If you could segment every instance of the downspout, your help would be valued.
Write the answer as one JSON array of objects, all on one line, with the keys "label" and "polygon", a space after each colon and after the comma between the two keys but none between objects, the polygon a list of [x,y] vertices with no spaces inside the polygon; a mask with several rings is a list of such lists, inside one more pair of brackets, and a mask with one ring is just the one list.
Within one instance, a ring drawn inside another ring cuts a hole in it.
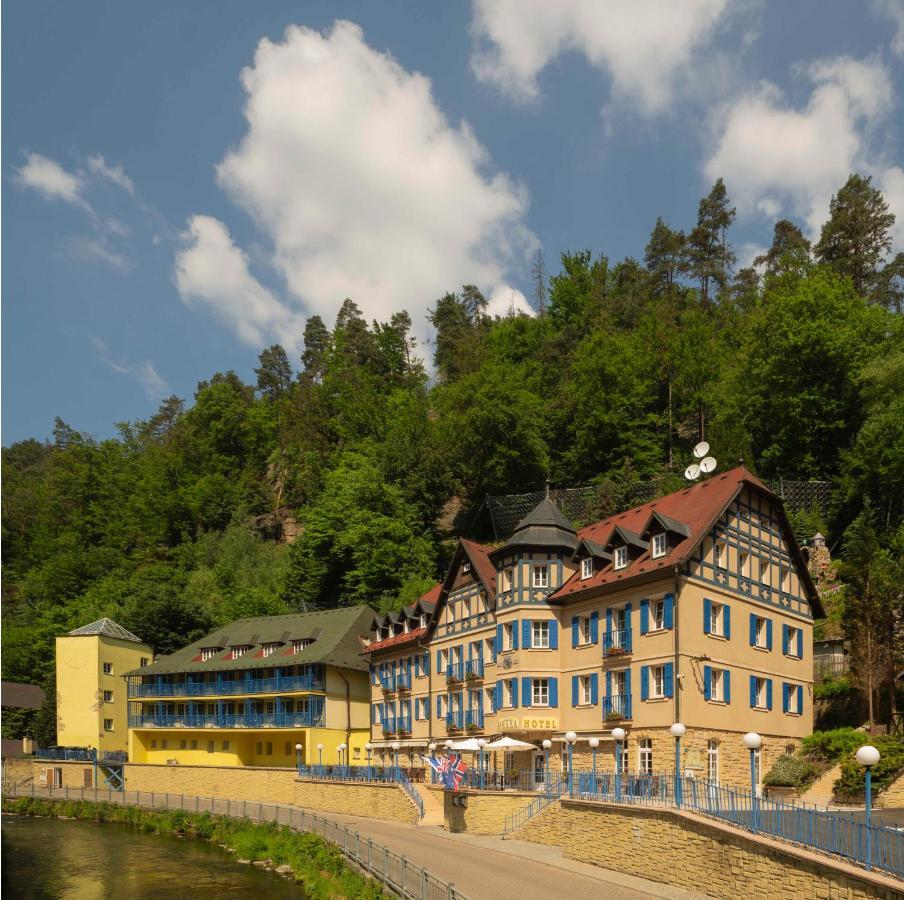
[{"label": "downspout", "polygon": [[[346,746],[350,748],[351,728],[351,709],[350,684],[348,680],[343,674],[341,669],[337,665],[336,670],[344,682],[346,687],[346,717],[347,721],[346,736],[345,742]],[[345,759],[349,759],[348,755]]]},{"label": "downspout", "polygon": [[680,589],[680,566],[676,565],[674,569],[673,606],[674,657],[675,680],[674,689],[674,717],[673,721],[677,723],[681,721],[680,714],[680,700],[681,680],[679,676],[679,624],[680,618],[678,601]]}]

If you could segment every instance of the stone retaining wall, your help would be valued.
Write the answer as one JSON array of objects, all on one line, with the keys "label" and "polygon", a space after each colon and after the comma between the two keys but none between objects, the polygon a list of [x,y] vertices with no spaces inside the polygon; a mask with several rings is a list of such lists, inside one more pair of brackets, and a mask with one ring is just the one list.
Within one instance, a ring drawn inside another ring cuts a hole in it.
[{"label": "stone retaining wall", "polygon": [[878,795],[876,806],[884,808],[904,808],[904,774],[901,774],[883,791]]},{"label": "stone retaining wall", "polygon": [[[538,795],[534,793],[525,792],[483,793],[464,791],[455,792],[445,791],[443,795],[445,828],[451,832],[467,832],[479,834],[501,834],[504,829],[506,817],[528,806]],[[467,806],[453,804],[455,798],[466,798]]]},{"label": "stone retaining wall", "polygon": [[644,807],[625,807],[579,800],[562,800],[552,804],[529,821],[516,835],[520,839],[562,847],[566,857],[728,900],[740,897],[788,898],[794,900],[825,898],[903,900],[904,884],[888,876],[865,872],[857,867],[756,835],[748,834],[683,811]]}]

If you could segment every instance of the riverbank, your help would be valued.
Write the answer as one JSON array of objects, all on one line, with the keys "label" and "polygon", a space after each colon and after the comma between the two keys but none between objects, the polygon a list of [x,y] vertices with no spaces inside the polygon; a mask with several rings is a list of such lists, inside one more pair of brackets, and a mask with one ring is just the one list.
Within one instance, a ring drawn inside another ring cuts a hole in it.
[{"label": "riverbank", "polygon": [[350,868],[339,850],[315,834],[297,832],[274,823],[258,824],[213,815],[179,810],[148,810],[101,802],[56,800],[27,797],[3,801],[2,812],[25,816],[68,818],[95,822],[127,825],[146,833],[200,838],[227,848],[240,861],[262,864],[292,878],[303,887],[305,894],[313,900],[334,900],[339,897],[354,900],[375,900],[384,896],[381,886]]}]

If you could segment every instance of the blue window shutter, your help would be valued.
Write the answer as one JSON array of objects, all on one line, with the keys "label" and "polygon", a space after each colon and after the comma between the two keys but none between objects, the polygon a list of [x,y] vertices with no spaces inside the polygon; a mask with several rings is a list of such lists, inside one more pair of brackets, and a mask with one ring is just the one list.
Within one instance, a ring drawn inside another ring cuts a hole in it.
[{"label": "blue window shutter", "polygon": [[798,685],[796,689],[797,691],[797,709],[798,713],[803,714],[803,689],[801,685]]},{"label": "blue window shutter", "polygon": [[591,703],[595,706],[599,703],[599,680],[598,673],[592,673],[590,677],[591,699]]},{"label": "blue window shutter", "polygon": [[441,718],[441,696],[438,695],[436,698],[436,716],[438,719]]},{"label": "blue window shutter", "polygon": [[704,598],[703,615],[703,629],[705,634],[710,634],[711,614],[712,601],[708,598]]},{"label": "blue window shutter", "polygon": [[768,710],[772,710],[772,685],[773,681],[771,678],[766,680],[766,706]]},{"label": "blue window shutter", "polygon": [[549,679],[549,706],[553,708],[558,707],[558,679],[554,677]]},{"label": "blue window shutter", "polygon": [[558,622],[555,620],[549,620],[549,641],[550,649],[554,650],[558,649]]},{"label": "blue window shutter", "polygon": [[437,649],[436,654],[436,670],[437,674],[441,674],[441,651]]},{"label": "blue window shutter", "polygon": [[371,708],[371,725],[376,725],[376,705],[372,703]]},{"label": "blue window shutter", "polygon": [[502,707],[502,682],[498,681],[494,687],[494,705],[497,710]]},{"label": "blue window shutter", "polygon": [[802,659],[803,657],[804,648],[803,629],[797,629],[797,655],[798,659]]},{"label": "blue window shutter", "polygon": [[750,615],[750,620],[749,643],[752,647],[756,645],[757,639],[757,618],[756,614],[752,613]]},{"label": "blue window shutter", "polygon": [[730,639],[731,634],[730,623],[730,606],[726,604],[723,607],[724,635],[726,640]]},{"label": "blue window shutter", "polygon": [[712,668],[709,666],[704,666],[703,670],[704,682],[704,698],[708,701],[712,699]]},{"label": "blue window shutter", "polygon": [[430,672],[430,660],[429,651],[424,653],[423,664],[423,671],[425,676],[429,676]]},{"label": "blue window shutter", "polygon": [[641,700],[647,700],[649,695],[649,666],[641,666],[640,670]]},{"label": "blue window shutter", "polygon": [[642,599],[640,603],[640,631],[641,635],[647,634],[649,630],[649,599]]},{"label": "blue window shutter", "polygon": [[579,698],[579,676],[572,676],[572,706],[574,707],[578,706]]},{"label": "blue window shutter", "polygon": [[415,657],[415,677],[420,677],[420,656]]},{"label": "blue window shutter", "polygon": [[579,617],[573,616],[571,621],[572,637],[572,648],[576,648],[579,643]]},{"label": "blue window shutter", "polygon": [[630,699],[632,690],[631,685],[631,670],[627,669],[625,673],[625,688],[626,694]]},{"label": "blue window shutter", "polygon": [[750,707],[755,709],[757,700],[756,693],[756,676],[751,675],[749,679],[750,697]]},{"label": "blue window shutter", "polygon": [[527,677],[523,677],[521,686],[522,702],[522,707],[530,707],[532,699],[531,684],[531,678]]},{"label": "blue window shutter", "polygon": [[532,620],[526,619],[522,621],[522,648],[527,649],[532,647]]},{"label": "blue window shutter", "polygon": [[495,651],[497,655],[503,651],[503,626],[499,623],[496,628]]},{"label": "blue window shutter", "polygon": [[671,592],[665,595],[664,601],[663,624],[666,629],[672,629],[674,625],[674,596]]},{"label": "blue window shutter", "polygon": [[789,635],[789,625],[782,623],[782,653],[785,655],[789,655],[790,636]]},{"label": "blue window shutter", "polygon": [[511,678],[512,689],[512,693],[513,707],[517,708],[519,706],[518,687],[518,678]]},{"label": "blue window shutter", "polygon": [[611,639],[613,628],[613,613],[611,608],[606,610],[606,638],[607,644],[611,644]]},{"label": "blue window shutter", "polygon": [[671,661],[664,665],[664,693],[667,698],[672,698],[674,693],[673,684],[674,686],[674,665]]},{"label": "blue window shutter", "polygon": [[429,721],[430,717],[429,698],[424,698],[422,702],[423,704],[423,718]]},{"label": "blue window shutter", "polygon": [[766,619],[766,640],[767,650],[771,651],[773,647],[773,623],[772,619]]},{"label": "blue window shutter", "polygon": [[512,624],[512,646],[514,650],[519,649],[519,622],[520,621],[516,620],[510,624]]},{"label": "blue window shutter", "polygon": [[726,669],[723,672],[723,687],[724,701],[727,705],[731,702],[730,677],[730,670]]},{"label": "blue window shutter", "polygon": [[596,611],[592,611],[590,618],[590,632],[591,642],[594,644],[598,643],[599,639],[599,613]]},{"label": "blue window shutter", "polygon": [[782,709],[783,713],[789,713],[789,691],[790,685],[784,681],[782,684]]},{"label": "blue window shutter", "polygon": [[606,690],[606,695],[607,701],[612,695],[612,672],[606,672],[606,680],[605,684]]}]

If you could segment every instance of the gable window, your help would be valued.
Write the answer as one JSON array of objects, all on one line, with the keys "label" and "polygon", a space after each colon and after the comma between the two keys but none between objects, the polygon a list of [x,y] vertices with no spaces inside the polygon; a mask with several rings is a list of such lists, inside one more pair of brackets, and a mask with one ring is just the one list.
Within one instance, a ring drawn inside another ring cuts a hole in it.
[{"label": "gable window", "polygon": [[652,541],[652,558],[657,558],[665,556],[667,548],[667,536],[664,532],[653,535]]},{"label": "gable window", "polygon": [[531,638],[531,647],[537,649],[548,649],[550,645],[549,636],[549,621],[534,620],[532,623]]},{"label": "gable window", "polygon": [[293,654],[298,654],[305,648],[313,643],[313,639],[292,640],[292,648]]},{"label": "gable window", "polygon": [[536,565],[533,567],[532,584],[533,587],[546,588],[549,582],[548,573],[548,565]]},{"label": "gable window", "polygon": [[514,581],[514,569],[511,567],[507,567],[500,572],[500,590],[504,592],[513,589]]},{"label": "gable window", "polygon": [[201,657],[202,661],[207,661],[213,658],[218,652],[220,648],[202,648],[201,653]]},{"label": "gable window", "polygon": [[714,543],[713,550],[714,567],[717,569],[724,569],[726,566],[726,549],[723,542],[718,541]]},{"label": "gable window", "polygon": [[427,623],[427,614],[421,613],[419,617],[419,627],[422,628],[426,627]]},{"label": "gable window", "polygon": [[108,662],[103,662],[103,673],[109,675],[113,675],[113,664]]},{"label": "gable window", "polygon": [[543,678],[534,678],[532,681],[532,689],[531,698],[532,706],[549,706],[549,679]]},{"label": "gable window", "polygon": [[465,573],[470,573],[471,569],[471,563],[469,562],[464,562],[462,566],[462,572]]},{"label": "gable window", "polygon": [[592,676],[588,675],[582,675],[580,678],[580,691],[579,696],[580,704],[585,705],[590,705],[593,703],[592,694]]},{"label": "gable window", "polygon": [[650,601],[651,627],[653,631],[664,629],[664,621],[665,603],[664,599]]},{"label": "gable window", "polygon": [[270,642],[263,644],[263,656],[267,657],[275,653],[279,649],[280,644],[276,642]]},{"label": "gable window", "polygon": [[592,557],[588,557],[581,560],[581,577],[583,581],[593,576],[593,561]]},{"label": "gable window", "polygon": [[614,559],[614,569],[622,569],[628,566],[628,550],[627,546],[623,545],[615,548]]},{"label": "gable window", "polygon": [[750,571],[750,553],[741,551],[743,552],[739,552],[739,572],[742,577],[749,577]]},{"label": "gable window", "polygon": [[141,657],[140,660],[140,667],[146,667],[149,663],[149,658],[145,657]]},{"label": "gable window", "polygon": [[639,770],[641,774],[652,774],[653,770],[653,756],[652,739],[649,738],[639,739],[638,748],[639,759],[638,757]]},{"label": "gable window", "polygon": [[758,578],[762,585],[769,585],[769,561],[764,558],[760,558],[759,563],[759,573]]},{"label": "gable window", "polygon": [[239,645],[232,648],[231,658],[234,660],[239,658],[252,648],[248,645]]}]

